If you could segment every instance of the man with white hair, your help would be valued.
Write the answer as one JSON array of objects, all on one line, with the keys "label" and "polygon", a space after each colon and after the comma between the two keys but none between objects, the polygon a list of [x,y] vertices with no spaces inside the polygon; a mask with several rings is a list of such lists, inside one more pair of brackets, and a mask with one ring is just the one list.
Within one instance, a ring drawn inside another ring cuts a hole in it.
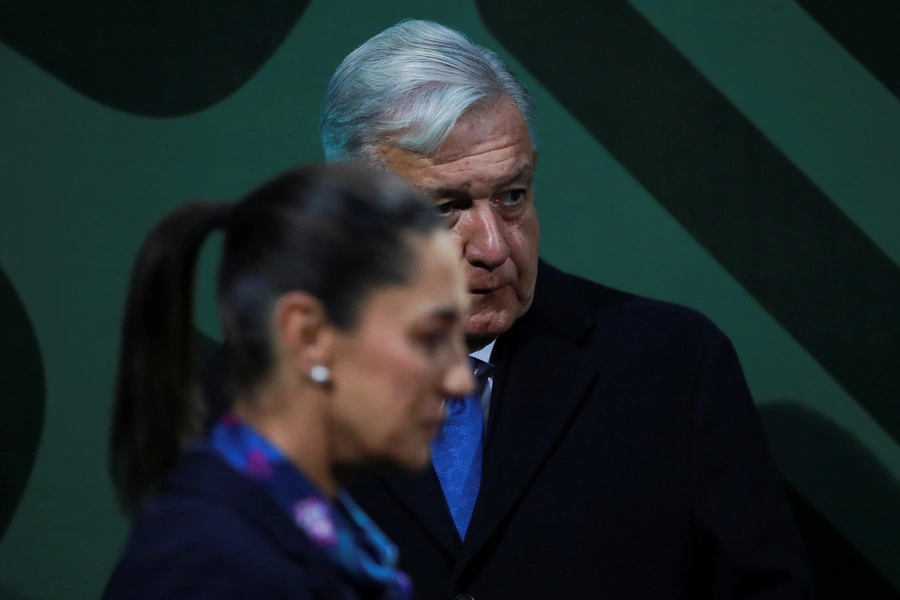
[{"label": "man with white hair", "polygon": [[534,110],[530,94],[495,54],[453,30],[427,21],[404,21],[373,37],[344,59],[328,86],[321,114],[321,138],[328,160],[362,160],[394,172],[433,198],[454,236],[466,269],[472,308],[467,328],[478,388],[469,398],[447,400],[448,420],[443,434],[433,442],[433,468],[414,476],[393,474],[358,483],[353,496],[400,548],[400,566],[412,576],[419,600],[545,598],[785,598],[812,597],[807,562],[734,349],[728,339],[705,317],[689,309],[632,295],[563,273],[539,259],[539,229],[533,182],[537,153],[532,128]]},{"label": "man with white hair", "polygon": [[401,563],[414,578],[419,598],[667,598],[802,598],[811,595],[805,557],[735,353],[728,339],[704,317],[688,309],[645,299],[567,275],[541,261],[533,182],[537,155],[532,128],[534,110],[530,94],[493,52],[473,44],[457,31],[426,21],[404,21],[378,34],[347,56],[328,85],[321,116],[321,139],[328,160],[360,159],[393,171],[433,198],[454,235],[466,269],[472,304],[467,331],[480,387],[474,410],[450,406],[447,430],[433,445],[434,469],[414,477],[393,476],[358,487],[355,496],[400,547]]}]

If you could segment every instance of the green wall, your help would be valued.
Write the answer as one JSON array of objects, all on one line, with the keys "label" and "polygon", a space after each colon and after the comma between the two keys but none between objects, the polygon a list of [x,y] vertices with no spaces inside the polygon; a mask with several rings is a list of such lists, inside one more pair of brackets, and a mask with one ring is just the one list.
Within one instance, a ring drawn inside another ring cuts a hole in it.
[{"label": "green wall", "polygon": [[[869,0],[842,14],[839,2],[772,0],[634,0],[627,2],[324,0],[254,3],[220,0],[214,12],[195,1],[62,3],[46,0],[0,6],[0,489],[0,598],[45,600],[95,598],[101,591],[128,530],[114,503],[105,466],[105,446],[122,306],[128,271],[141,238],[161,215],[188,198],[234,198],[287,166],[322,160],[315,127],[324,85],[344,55],[373,34],[405,17],[428,18],[456,27],[502,54],[534,93],[538,109],[537,201],[543,229],[542,255],[554,264],[606,284],[692,306],[707,314],[734,339],[814,561],[822,597],[837,597],[841,584],[856,597],[888,598],[900,596],[900,128],[900,71],[895,69],[900,8]],[[204,257],[197,320],[200,330],[217,339],[211,295],[215,248]]]}]

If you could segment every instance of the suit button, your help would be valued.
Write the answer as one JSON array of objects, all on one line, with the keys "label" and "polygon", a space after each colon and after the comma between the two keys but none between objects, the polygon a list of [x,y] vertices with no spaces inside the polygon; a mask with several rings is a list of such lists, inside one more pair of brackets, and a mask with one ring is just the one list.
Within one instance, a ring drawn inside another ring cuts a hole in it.
[{"label": "suit button", "polygon": [[474,599],[471,595],[467,594],[460,594],[455,597],[455,600],[474,600]]}]

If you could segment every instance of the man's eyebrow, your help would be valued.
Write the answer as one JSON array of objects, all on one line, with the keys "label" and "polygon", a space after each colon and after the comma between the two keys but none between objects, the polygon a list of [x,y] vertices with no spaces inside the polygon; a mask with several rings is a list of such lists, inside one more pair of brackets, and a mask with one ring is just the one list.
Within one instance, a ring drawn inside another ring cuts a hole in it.
[{"label": "man's eyebrow", "polygon": [[533,167],[527,164],[521,166],[515,173],[498,184],[498,187],[505,187],[514,183],[521,182],[526,182],[530,183],[533,177]]},{"label": "man's eyebrow", "polygon": [[424,194],[435,199],[443,199],[462,200],[470,198],[467,190],[469,186],[465,185],[463,188],[443,187],[424,187],[419,190]]},{"label": "man's eyebrow", "polygon": [[[424,187],[420,188],[421,192],[430,197],[437,199],[465,200],[470,198],[468,191],[469,184],[465,184],[459,188],[449,187]],[[515,173],[501,181],[495,187],[502,188],[518,182],[530,183],[533,177],[533,167],[530,165],[522,165]]]}]

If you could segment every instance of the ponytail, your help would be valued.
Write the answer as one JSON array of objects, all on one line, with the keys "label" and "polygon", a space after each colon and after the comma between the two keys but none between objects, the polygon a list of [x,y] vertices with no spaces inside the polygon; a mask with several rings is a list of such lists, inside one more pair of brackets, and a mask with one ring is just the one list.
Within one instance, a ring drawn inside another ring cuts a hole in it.
[{"label": "ponytail", "polygon": [[173,212],[154,228],[142,245],[132,272],[124,314],[121,347],[110,438],[109,465],[121,506],[127,511],[134,509],[157,488],[176,462],[184,446],[198,435],[201,429],[203,405],[197,390],[194,357],[193,327],[194,277],[199,253],[207,235],[225,222],[230,206],[211,202],[196,202]]}]

